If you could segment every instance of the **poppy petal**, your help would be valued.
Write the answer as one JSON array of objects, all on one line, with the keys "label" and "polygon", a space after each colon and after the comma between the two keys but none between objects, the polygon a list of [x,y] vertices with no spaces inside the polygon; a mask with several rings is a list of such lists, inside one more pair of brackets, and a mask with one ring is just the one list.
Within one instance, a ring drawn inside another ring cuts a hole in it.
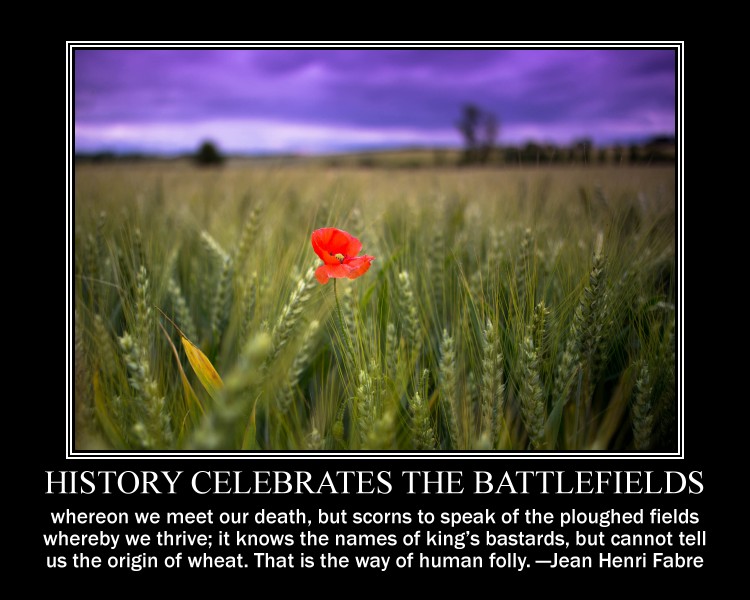
[{"label": "poppy petal", "polygon": [[361,256],[348,260],[344,263],[348,270],[347,277],[351,279],[354,279],[362,275],[369,270],[371,263],[375,258],[367,255]]},{"label": "poppy petal", "polygon": [[336,228],[326,228],[322,230],[323,236],[322,241],[326,249],[333,254],[340,253],[346,256],[356,256],[362,248],[361,242],[356,238],[347,232]]},{"label": "poppy petal", "polygon": [[349,268],[344,264],[337,264],[335,265],[327,265],[327,274],[332,278],[342,278],[347,277],[349,272]]},{"label": "poppy petal", "polygon": [[355,257],[360,252],[362,248],[362,244],[359,239],[348,234],[345,234],[349,237],[345,252],[341,252],[346,256]]},{"label": "poppy petal", "polygon": [[350,269],[347,265],[338,263],[338,260],[335,265],[322,265],[316,269],[316,277],[320,283],[326,283],[329,278],[340,278],[349,277]]},{"label": "poppy petal", "polygon": [[318,257],[326,264],[335,264],[339,262],[332,254],[329,249],[328,242],[330,238],[330,234],[328,234],[326,229],[320,229],[313,232],[311,240],[313,248]]},{"label": "poppy petal", "polygon": [[329,281],[329,276],[327,270],[328,265],[322,265],[315,270],[315,276],[320,284],[325,284]]},{"label": "poppy petal", "polygon": [[313,248],[316,253],[326,264],[334,265],[340,262],[334,255],[339,254],[349,257],[353,257],[357,255],[363,246],[360,241],[346,232],[336,228],[323,228],[314,231],[311,238]]}]

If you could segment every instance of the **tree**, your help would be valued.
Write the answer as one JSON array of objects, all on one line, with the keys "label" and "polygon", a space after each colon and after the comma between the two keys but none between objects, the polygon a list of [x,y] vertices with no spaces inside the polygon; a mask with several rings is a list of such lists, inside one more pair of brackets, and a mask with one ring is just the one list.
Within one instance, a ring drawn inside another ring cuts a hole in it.
[{"label": "tree", "polygon": [[472,104],[468,104],[463,107],[463,115],[457,126],[464,137],[465,145],[464,157],[463,162],[470,164],[476,161],[477,131],[481,113],[479,108]]},{"label": "tree", "polygon": [[466,104],[463,108],[462,117],[456,125],[464,138],[465,149],[462,161],[468,165],[476,162],[487,163],[494,149],[500,128],[500,124],[495,115],[484,111],[473,104]]},{"label": "tree", "polygon": [[213,142],[207,140],[202,142],[194,158],[196,163],[200,166],[217,166],[223,164],[224,158],[221,154],[216,146]]}]

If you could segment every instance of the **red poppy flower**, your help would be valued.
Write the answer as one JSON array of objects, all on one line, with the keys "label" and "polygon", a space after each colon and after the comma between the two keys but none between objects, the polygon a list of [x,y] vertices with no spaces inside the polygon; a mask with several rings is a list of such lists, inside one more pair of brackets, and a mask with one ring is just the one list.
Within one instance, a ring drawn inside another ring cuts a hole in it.
[{"label": "red poppy flower", "polygon": [[321,284],[326,284],[330,278],[345,278],[354,279],[364,274],[370,267],[375,257],[366,255],[357,256],[362,247],[361,241],[346,232],[335,228],[321,228],[312,233],[312,245],[315,252],[324,262],[315,272],[316,277]]}]

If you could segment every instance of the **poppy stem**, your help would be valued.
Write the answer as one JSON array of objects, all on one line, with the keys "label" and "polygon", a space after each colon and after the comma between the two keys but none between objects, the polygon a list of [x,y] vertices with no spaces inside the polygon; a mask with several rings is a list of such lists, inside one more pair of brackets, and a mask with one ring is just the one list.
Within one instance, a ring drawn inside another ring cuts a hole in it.
[{"label": "poppy stem", "polygon": [[351,340],[343,319],[343,314],[341,309],[337,292],[337,281],[334,277],[333,281],[334,293],[336,303],[338,322],[341,330],[346,352],[350,361],[353,364],[354,355]]}]

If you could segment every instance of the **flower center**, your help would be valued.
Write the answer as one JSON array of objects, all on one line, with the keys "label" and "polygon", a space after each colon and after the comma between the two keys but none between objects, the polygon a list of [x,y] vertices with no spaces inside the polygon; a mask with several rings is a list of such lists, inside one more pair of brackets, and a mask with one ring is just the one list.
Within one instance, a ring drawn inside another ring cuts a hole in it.
[{"label": "flower center", "polygon": [[345,256],[344,255],[340,253],[337,253],[333,255],[340,263],[343,263]]}]

